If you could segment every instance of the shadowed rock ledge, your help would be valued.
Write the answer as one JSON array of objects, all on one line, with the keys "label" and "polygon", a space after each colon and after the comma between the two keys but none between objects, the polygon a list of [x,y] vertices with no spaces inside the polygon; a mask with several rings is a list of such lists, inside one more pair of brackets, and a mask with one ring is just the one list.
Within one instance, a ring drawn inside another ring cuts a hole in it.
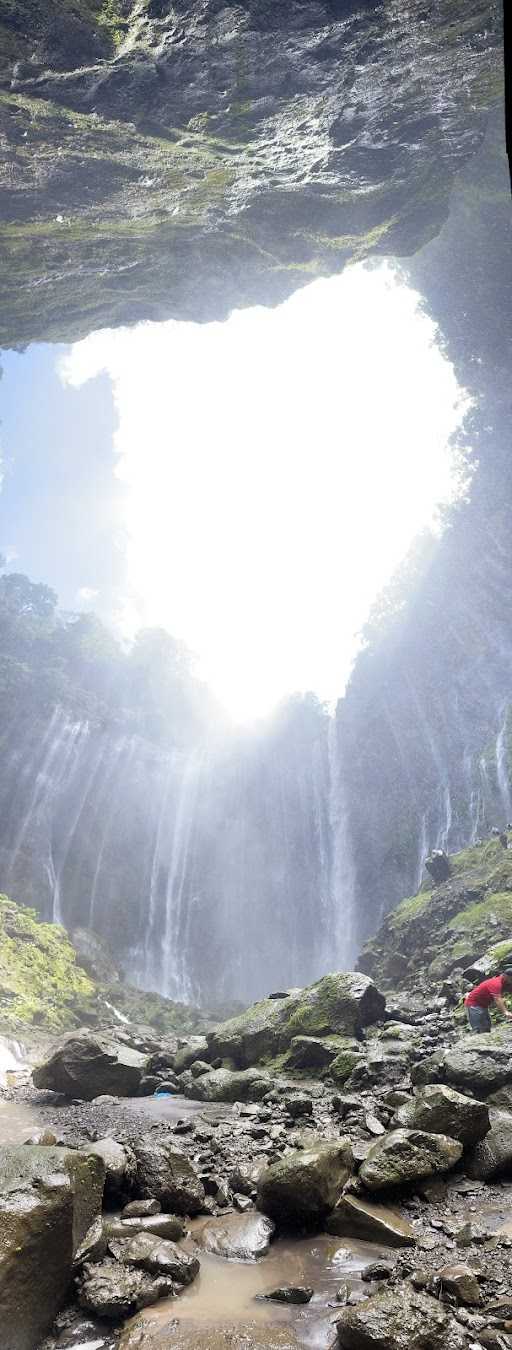
[{"label": "shadowed rock ledge", "polygon": [[243,4],[157,0],[77,0],[7,1],[0,22],[0,179],[1,345],[21,346],[32,340],[70,340],[99,327],[150,318],[223,319],[234,306],[278,303],[312,278],[337,273],[347,261],[377,254],[410,255],[437,234],[447,214],[452,178],[481,142],[488,108],[501,97],[501,5],[483,0],[390,0],[370,5],[342,0],[249,0]]}]

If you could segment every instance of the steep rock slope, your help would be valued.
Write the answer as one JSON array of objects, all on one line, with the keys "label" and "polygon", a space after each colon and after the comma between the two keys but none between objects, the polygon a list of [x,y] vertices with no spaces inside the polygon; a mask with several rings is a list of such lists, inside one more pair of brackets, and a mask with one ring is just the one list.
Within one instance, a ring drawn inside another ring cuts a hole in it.
[{"label": "steep rock slope", "polygon": [[18,346],[35,339],[71,340],[95,328],[149,318],[219,319],[234,306],[278,302],[314,276],[337,273],[346,261],[376,253],[410,254],[437,233],[445,218],[453,175],[479,145],[487,109],[500,97],[500,5],[494,0],[386,0],[374,5],[350,0],[248,1],[242,4],[156,0],[66,0],[66,4],[24,2],[5,5],[0,26],[0,76],[2,308],[1,345]]},{"label": "steep rock slope", "polygon": [[511,768],[512,647],[508,598],[512,577],[512,558],[509,522],[512,497],[509,372],[512,355],[512,212],[501,117],[491,123],[487,140],[454,190],[449,220],[437,240],[416,257],[408,272],[426,297],[462,386],[469,390],[474,403],[463,432],[473,476],[468,497],[453,511],[442,539],[424,539],[376,608],[366,631],[366,645],[356,663],[347,693],[338,709],[338,739],[342,782],[347,803],[345,834],[351,866],[353,902],[361,939],[367,937],[389,906],[419,885],[425,858],[431,847],[461,848],[512,817]]}]

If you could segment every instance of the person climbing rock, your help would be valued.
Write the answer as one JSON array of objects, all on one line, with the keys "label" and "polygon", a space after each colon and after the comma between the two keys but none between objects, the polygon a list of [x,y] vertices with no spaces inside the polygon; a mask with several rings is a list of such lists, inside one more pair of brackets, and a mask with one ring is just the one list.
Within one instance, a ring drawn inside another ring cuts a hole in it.
[{"label": "person climbing rock", "polygon": [[503,995],[507,993],[512,993],[512,968],[507,968],[502,974],[488,979],[473,988],[464,998],[470,1029],[475,1032],[487,1032],[491,1030],[491,1022],[489,1009],[493,1002],[506,1019],[512,1020],[512,1014],[505,1005]]}]

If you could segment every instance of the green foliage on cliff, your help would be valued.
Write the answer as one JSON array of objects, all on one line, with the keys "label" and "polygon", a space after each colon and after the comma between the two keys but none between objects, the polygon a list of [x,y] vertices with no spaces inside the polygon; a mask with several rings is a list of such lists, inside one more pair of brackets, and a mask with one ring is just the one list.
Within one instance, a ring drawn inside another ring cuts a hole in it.
[{"label": "green foliage on cliff", "polygon": [[0,577],[0,723],[8,729],[14,715],[45,716],[58,703],[79,718],[89,718],[105,728],[119,726],[165,744],[185,744],[198,738],[216,710],[207,689],[194,677],[190,653],[164,629],[141,630],[127,652],[93,613],[63,614],[57,610],[57,596],[48,586],[33,583],[24,574],[10,573]]},{"label": "green foliage on cliff", "polygon": [[96,991],[93,983],[76,962],[75,953],[63,928],[58,925],[41,923],[34,910],[17,905],[5,895],[0,895],[0,1026],[17,1030],[31,1026],[54,1031],[79,1026],[83,1015],[88,1012]]},{"label": "green foliage on cliff", "polygon": [[493,972],[512,958],[512,850],[504,848],[496,837],[482,845],[471,847],[450,858],[451,874],[445,883],[419,891],[417,896],[405,900],[390,912],[377,934],[364,948],[360,961],[360,968],[371,974],[378,984],[407,985],[425,976],[430,982],[441,979],[485,956]]}]

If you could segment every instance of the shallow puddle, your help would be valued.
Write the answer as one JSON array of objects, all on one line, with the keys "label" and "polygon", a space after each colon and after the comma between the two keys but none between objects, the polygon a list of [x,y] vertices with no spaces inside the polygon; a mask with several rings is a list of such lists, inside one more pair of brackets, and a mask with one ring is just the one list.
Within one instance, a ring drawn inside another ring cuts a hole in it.
[{"label": "shallow puddle", "polygon": [[[137,1320],[162,1329],[166,1324],[176,1320],[198,1324],[220,1325],[227,1322],[231,1326],[256,1322],[265,1325],[292,1326],[300,1343],[312,1350],[324,1350],[333,1344],[333,1325],[343,1306],[336,1301],[336,1292],[346,1283],[360,1296],[369,1289],[360,1282],[361,1269],[382,1255],[390,1256],[389,1249],[322,1235],[317,1237],[293,1241],[282,1239],[275,1240],[267,1257],[251,1262],[231,1261],[200,1252],[201,1269],[197,1280],[176,1299],[166,1300],[138,1315]],[[288,1285],[305,1285],[315,1289],[309,1305],[288,1306],[259,1300],[257,1296]]]},{"label": "shallow puddle", "polygon": [[0,1145],[12,1145],[21,1144],[35,1129],[39,1128],[39,1121],[29,1106],[24,1103],[0,1100]]}]

